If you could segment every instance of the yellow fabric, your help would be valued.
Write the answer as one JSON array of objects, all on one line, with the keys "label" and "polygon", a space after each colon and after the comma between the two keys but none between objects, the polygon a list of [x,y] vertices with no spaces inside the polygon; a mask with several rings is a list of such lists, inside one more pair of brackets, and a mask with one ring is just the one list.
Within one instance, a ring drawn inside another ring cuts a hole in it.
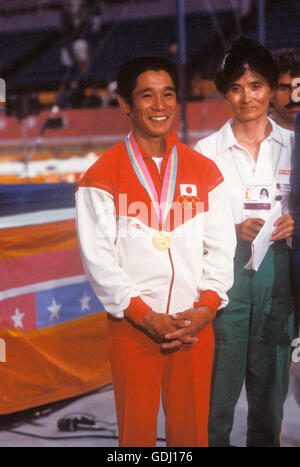
[{"label": "yellow fabric", "polygon": [[28,333],[23,333],[17,330],[9,331],[0,330],[0,337],[5,342],[6,352],[6,362],[0,362],[1,379],[0,392],[0,414],[6,414],[53,402],[88,392],[111,383],[111,373],[108,359],[107,342],[107,326],[106,313],[102,312],[82,318]]},{"label": "yellow fabric", "polygon": [[36,225],[24,226],[16,228],[4,229],[1,230],[0,243],[0,260],[53,251],[78,247],[78,243],[77,242],[75,220],[68,220],[59,222]]}]

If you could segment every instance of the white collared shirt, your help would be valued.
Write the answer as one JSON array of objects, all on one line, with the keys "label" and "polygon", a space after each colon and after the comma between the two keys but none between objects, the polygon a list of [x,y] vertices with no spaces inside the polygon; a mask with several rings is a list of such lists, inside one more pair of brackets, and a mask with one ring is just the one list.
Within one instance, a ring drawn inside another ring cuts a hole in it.
[{"label": "white collared shirt", "polygon": [[[245,200],[249,194],[253,202],[253,193],[259,193],[267,191],[268,198],[259,200],[259,203],[268,202],[273,208],[277,200],[281,202],[283,214],[289,212],[290,177],[291,173],[291,159],[294,142],[294,132],[284,129],[270,119],[272,130],[269,136],[261,142],[259,153],[256,162],[246,148],[242,147],[237,141],[231,128],[232,120],[228,121],[220,130],[201,140],[196,144],[195,149],[205,156],[214,160],[223,174],[229,195],[235,224],[241,223],[245,218]],[[253,212],[253,217],[263,217],[262,211]]]}]

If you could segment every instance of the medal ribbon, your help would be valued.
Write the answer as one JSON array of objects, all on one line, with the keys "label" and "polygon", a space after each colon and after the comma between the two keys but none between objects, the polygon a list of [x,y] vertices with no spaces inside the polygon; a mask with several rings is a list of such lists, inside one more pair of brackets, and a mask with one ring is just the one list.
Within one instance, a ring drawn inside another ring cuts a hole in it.
[{"label": "medal ribbon", "polygon": [[161,196],[161,201],[159,201],[156,189],[148,169],[144,161],[132,132],[126,137],[126,146],[132,165],[139,180],[147,192],[152,202],[159,221],[159,225],[162,226],[166,219],[173,202],[177,171],[177,150],[176,145],[173,146],[168,161],[163,181]]}]

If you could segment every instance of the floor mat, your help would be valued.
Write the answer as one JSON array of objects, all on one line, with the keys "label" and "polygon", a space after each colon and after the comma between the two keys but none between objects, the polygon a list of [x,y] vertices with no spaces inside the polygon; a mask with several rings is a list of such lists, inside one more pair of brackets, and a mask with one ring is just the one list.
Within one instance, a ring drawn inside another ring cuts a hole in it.
[{"label": "floor mat", "polygon": [[[5,429],[5,418],[0,420],[0,447],[118,447],[118,435],[112,386],[107,386],[91,393],[71,400],[65,401],[27,413],[22,420],[21,414],[16,414],[14,418],[6,418],[9,429]],[[282,433],[282,447],[300,447],[300,407],[297,403],[291,390],[285,404],[284,419]],[[245,446],[246,432],[247,406],[245,391],[244,388],[236,408],[231,440],[232,444],[240,447]],[[158,436],[157,447],[165,447],[164,434],[164,415],[161,407],[158,418]],[[75,431],[62,431],[58,428],[69,429],[75,429]]]}]

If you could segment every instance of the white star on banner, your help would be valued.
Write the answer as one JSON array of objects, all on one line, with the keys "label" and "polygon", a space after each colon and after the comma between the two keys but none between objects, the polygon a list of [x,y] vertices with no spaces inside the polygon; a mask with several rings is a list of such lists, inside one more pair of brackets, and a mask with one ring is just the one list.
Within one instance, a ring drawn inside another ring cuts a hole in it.
[{"label": "white star on banner", "polygon": [[82,298],[80,298],[81,306],[81,311],[88,310],[90,310],[89,301],[90,301],[92,297],[87,295],[85,290]]},{"label": "white star on banner", "polygon": [[57,319],[59,319],[59,312],[61,308],[62,305],[57,304],[55,300],[56,299],[52,299],[52,305],[46,308],[50,311],[51,314],[50,319],[51,323],[55,317],[56,320]]},{"label": "white star on banner", "polygon": [[23,325],[22,320],[24,316],[24,313],[20,313],[18,308],[16,308],[15,313],[12,317],[11,315],[11,317],[14,322],[14,327],[17,328],[23,328]]}]

